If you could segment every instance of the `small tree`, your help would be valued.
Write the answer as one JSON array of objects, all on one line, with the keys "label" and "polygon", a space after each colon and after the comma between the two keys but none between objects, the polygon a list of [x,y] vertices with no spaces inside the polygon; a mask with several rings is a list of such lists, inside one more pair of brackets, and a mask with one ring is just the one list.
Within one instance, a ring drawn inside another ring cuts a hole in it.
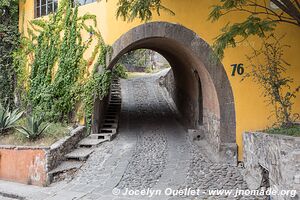
[{"label": "small tree", "polygon": [[296,93],[300,90],[300,85],[294,89],[291,88],[291,84],[293,83],[293,79],[285,74],[286,70],[290,66],[283,58],[284,48],[290,47],[281,43],[283,36],[279,38],[275,37],[274,35],[270,35],[263,40],[262,47],[257,50],[253,48],[253,54],[247,57],[250,63],[251,68],[249,73],[246,74],[244,78],[250,77],[263,89],[262,94],[267,100],[268,105],[272,105],[274,108],[273,115],[275,114],[277,122],[275,125],[283,127],[288,127],[292,125],[295,120],[299,119],[299,114],[292,112],[293,101],[296,97]]}]

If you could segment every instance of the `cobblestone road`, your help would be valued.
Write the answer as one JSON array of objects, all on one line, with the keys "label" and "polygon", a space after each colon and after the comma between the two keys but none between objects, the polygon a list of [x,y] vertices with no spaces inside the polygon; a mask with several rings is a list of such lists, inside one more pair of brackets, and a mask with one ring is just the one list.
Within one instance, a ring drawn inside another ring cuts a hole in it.
[{"label": "cobblestone road", "polygon": [[[113,200],[117,199],[130,200],[139,199],[137,200],[149,199],[158,200],[193,199],[256,199],[255,197],[209,196],[207,191],[213,189],[245,189],[247,188],[238,168],[220,163],[215,163],[209,159],[210,155],[204,154],[204,147],[193,144],[188,140],[186,130],[177,122],[175,113],[169,106],[168,102],[164,96],[162,91],[157,82],[158,75],[145,76],[147,77],[130,79],[121,81],[122,95],[122,109],[120,119],[119,135],[112,141],[99,146],[86,163],[75,175],[73,179],[60,182],[31,195],[29,199],[63,200],[68,199],[97,200]],[[199,196],[180,195],[163,195],[167,188],[174,190],[188,188],[201,190]],[[157,193],[152,198],[142,195],[138,196],[122,195],[127,189],[134,190],[149,189]],[[112,193],[121,193],[116,196]]]}]

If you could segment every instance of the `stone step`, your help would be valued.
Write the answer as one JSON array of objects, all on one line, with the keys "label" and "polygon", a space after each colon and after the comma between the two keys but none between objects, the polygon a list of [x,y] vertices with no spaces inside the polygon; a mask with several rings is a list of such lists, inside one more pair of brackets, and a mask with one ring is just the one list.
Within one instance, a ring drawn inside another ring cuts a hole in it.
[{"label": "stone step", "polygon": [[122,101],[121,97],[119,96],[111,96],[110,101],[115,100]]},{"label": "stone step", "polygon": [[111,103],[115,103],[113,102],[120,103],[121,103],[122,100],[120,99],[118,100],[112,99],[108,102]]},{"label": "stone step", "polygon": [[118,116],[116,115],[105,115],[105,119],[109,119],[118,120]]},{"label": "stone step", "polygon": [[81,167],[83,164],[82,162],[78,161],[65,161],[63,162],[58,166],[54,169],[49,172],[50,177],[56,174],[68,171],[73,169],[77,169]]},{"label": "stone step", "polygon": [[112,105],[114,106],[110,105],[107,110],[108,111],[120,111],[121,109],[121,105]]},{"label": "stone step", "polygon": [[118,118],[118,115],[114,114],[110,114],[106,113],[105,115],[105,119],[114,118]]},{"label": "stone step", "polygon": [[121,103],[109,103],[109,107],[113,106],[120,107],[121,107]]},{"label": "stone step", "polygon": [[107,110],[109,111],[120,110],[120,106],[109,106]]},{"label": "stone step", "polygon": [[112,93],[111,98],[116,98],[121,99],[121,95],[119,94],[113,94]]},{"label": "stone step", "polygon": [[123,100],[119,99],[113,99],[111,98],[109,102],[121,102]]},{"label": "stone step", "polygon": [[118,126],[118,124],[116,123],[104,123],[102,127],[105,128],[117,128]]},{"label": "stone step", "polygon": [[109,104],[121,104],[122,100],[111,100],[110,99]]},{"label": "stone step", "polygon": [[115,106],[117,105],[112,105],[108,106],[108,110],[120,110],[121,106],[121,104],[119,105]]},{"label": "stone step", "polygon": [[113,103],[111,105],[109,102],[108,108],[119,108],[117,109],[121,108],[121,103],[117,104]]},{"label": "stone step", "polygon": [[67,154],[65,156],[68,160],[73,159],[79,160],[81,161],[85,161],[94,150],[89,148],[78,148]]},{"label": "stone step", "polygon": [[108,104],[109,108],[112,107],[120,108],[121,106],[121,102],[109,102],[109,106]]},{"label": "stone step", "polygon": [[117,129],[115,128],[104,128],[100,129],[100,132],[99,133],[114,134],[118,133],[117,132]]},{"label": "stone step", "polygon": [[[119,113],[121,109],[121,107],[117,107],[119,106],[115,107],[109,107],[107,110],[106,115],[114,115]],[[115,113],[113,114],[108,114],[110,113]]]},{"label": "stone step", "polygon": [[86,138],[82,140],[78,143],[79,147],[90,147],[95,146],[108,140],[100,139],[95,138],[97,139],[87,138]]},{"label": "stone step", "polygon": [[121,98],[118,98],[114,97],[109,100],[111,101],[122,101]]},{"label": "stone step", "polygon": [[[118,117],[117,113],[119,112],[116,113],[116,112],[116,111],[109,111],[105,113],[105,117],[108,117],[108,118],[111,117]],[[111,114],[108,112],[115,112],[115,113],[112,113]],[[106,119],[107,118],[105,118],[105,119]]]},{"label": "stone step", "polygon": [[107,110],[106,115],[111,116],[115,116],[120,112],[118,111],[108,111]]},{"label": "stone step", "polygon": [[121,104],[121,100],[110,100],[109,102],[110,104],[115,103]]},{"label": "stone step", "polygon": [[112,137],[112,134],[102,133],[96,133],[98,134],[94,133],[96,134],[92,134],[88,136],[88,138],[95,139],[99,139],[107,141],[111,141]]},{"label": "stone step", "polygon": [[108,110],[112,111],[116,110],[119,111],[121,107],[121,105],[119,106],[114,106],[116,105],[112,106],[113,105],[109,106],[107,110],[110,111]]},{"label": "stone step", "polygon": [[104,123],[118,123],[118,119],[106,119],[105,118]]},{"label": "stone step", "polygon": [[116,94],[112,95],[111,94],[111,99],[117,99],[121,100],[121,96]]}]

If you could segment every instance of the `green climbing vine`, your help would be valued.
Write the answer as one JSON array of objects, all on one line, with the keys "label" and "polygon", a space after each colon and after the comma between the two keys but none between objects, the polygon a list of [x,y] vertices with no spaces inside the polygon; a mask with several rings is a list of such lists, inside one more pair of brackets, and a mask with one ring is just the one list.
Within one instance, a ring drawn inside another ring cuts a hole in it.
[{"label": "green climbing vine", "polygon": [[[100,33],[96,27],[96,16],[87,14],[80,16],[78,14],[78,6],[73,7],[69,0],[61,0],[59,6],[58,10],[55,14],[49,15],[49,19],[36,19],[30,22],[30,26],[27,31],[28,37],[22,37],[20,49],[15,52],[15,63],[18,79],[18,84],[21,98],[29,112],[43,114],[45,119],[56,122],[61,121],[71,122],[75,120],[76,114],[81,111],[85,113],[86,121],[90,125],[91,119],[93,102],[96,94],[98,98],[103,98],[107,93],[109,88],[111,75],[110,71],[105,69],[105,60],[106,54],[109,48],[104,43]],[[97,41],[92,54],[90,58],[85,59],[84,54],[88,48],[91,48],[92,41]],[[90,74],[89,69],[96,59],[98,54],[98,58],[94,68]],[[83,38],[82,35],[89,35],[89,38]],[[100,64],[103,70],[97,70]],[[82,34],[84,32],[89,34]]]},{"label": "green climbing vine", "polygon": [[0,3],[0,63],[0,104],[6,107],[7,106],[14,107],[14,94],[16,77],[15,76],[15,71],[13,65],[13,53],[17,48],[19,44],[18,21],[18,0],[1,0]]},{"label": "green climbing vine", "polygon": [[[105,64],[106,66],[106,57],[107,53],[109,53],[111,47],[106,45],[102,42],[99,46],[99,50],[100,54],[99,53],[98,59],[95,65],[90,78],[89,78],[84,87],[83,99],[84,109],[86,120],[86,124],[89,129],[91,125],[93,106],[95,98],[99,98],[101,100],[108,94],[110,86],[112,75],[111,71],[107,69],[106,70]],[[102,70],[101,74],[100,70]]]}]

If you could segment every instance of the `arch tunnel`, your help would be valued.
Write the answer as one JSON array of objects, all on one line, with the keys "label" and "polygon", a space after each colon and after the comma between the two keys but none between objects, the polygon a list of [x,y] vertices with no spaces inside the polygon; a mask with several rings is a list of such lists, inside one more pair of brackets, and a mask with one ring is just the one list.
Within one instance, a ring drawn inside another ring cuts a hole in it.
[{"label": "arch tunnel", "polygon": [[150,49],[159,53],[166,58],[172,68],[174,76],[174,91],[171,95],[180,114],[181,121],[187,129],[192,129],[194,134],[203,136],[213,147],[217,154],[227,162],[236,164],[237,158],[236,129],[234,101],[232,89],[223,66],[219,60],[212,60],[212,50],[209,45],[194,32],[181,25],[164,22],[151,22],[136,27],[121,36],[112,46],[113,51],[107,64],[108,68],[112,69],[122,55],[137,49]]}]

